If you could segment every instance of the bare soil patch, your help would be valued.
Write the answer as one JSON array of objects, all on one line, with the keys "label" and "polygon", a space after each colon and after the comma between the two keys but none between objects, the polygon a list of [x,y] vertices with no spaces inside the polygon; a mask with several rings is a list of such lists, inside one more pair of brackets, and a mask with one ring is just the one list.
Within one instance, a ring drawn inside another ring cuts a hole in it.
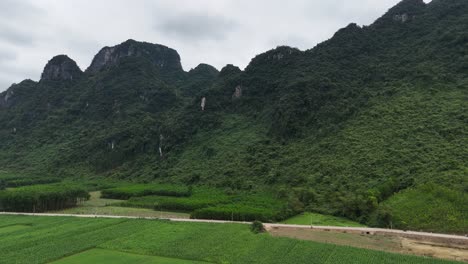
[{"label": "bare soil patch", "polygon": [[267,227],[268,231],[272,236],[285,237],[333,244],[344,245],[361,248],[404,254],[408,254],[431,257],[442,259],[462,261],[468,261],[468,243],[454,243],[450,240],[444,241],[440,241],[440,239],[436,242],[423,239],[411,238],[411,239],[396,235],[382,234],[361,234],[353,232],[339,231],[332,230],[328,231],[313,229],[286,227]]}]

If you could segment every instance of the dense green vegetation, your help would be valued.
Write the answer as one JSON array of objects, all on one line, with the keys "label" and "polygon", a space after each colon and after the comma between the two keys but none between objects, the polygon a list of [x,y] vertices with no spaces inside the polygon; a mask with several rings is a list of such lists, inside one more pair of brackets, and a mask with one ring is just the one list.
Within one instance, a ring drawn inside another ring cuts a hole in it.
[{"label": "dense green vegetation", "polygon": [[407,189],[393,196],[381,205],[374,215],[376,221],[380,221],[379,225],[389,227],[393,225],[403,229],[416,230],[420,229],[437,232],[457,233],[466,230],[468,223],[468,195],[457,192],[447,188],[431,184],[427,184],[416,188]]},{"label": "dense green vegetation", "polygon": [[[206,64],[187,72],[175,67],[161,69],[146,57],[130,56],[98,72],[85,72],[72,81],[22,81],[0,95],[0,167],[9,174],[22,176],[21,185],[31,176],[49,178],[84,178],[123,179],[135,182],[164,182],[181,186],[207,185],[235,191],[254,192],[268,187],[275,199],[287,202],[287,211],[281,204],[266,206],[262,203],[244,201],[210,206],[201,199],[150,198],[130,199],[127,203],[146,207],[154,201],[171,208],[198,209],[193,213],[201,217],[248,219],[262,215],[263,219],[281,219],[293,212],[308,211],[348,218],[364,224],[426,230],[468,233],[468,227],[461,214],[465,200],[446,197],[466,197],[468,190],[468,125],[467,107],[468,95],[468,2],[456,0],[434,0],[427,4],[420,0],[404,0],[372,24],[364,27],[352,24],[338,31],[332,38],[307,51],[282,46],[256,56],[244,71],[230,64],[219,72]],[[424,217],[420,220],[408,220],[411,216],[403,210],[417,205],[431,212],[443,211],[448,203],[453,210],[453,221],[446,227],[436,218]],[[118,49],[152,50],[149,59],[160,56],[151,44],[126,41]],[[109,192],[121,198],[162,194],[147,192],[137,186],[136,190]],[[426,196],[423,185],[434,184],[450,190],[451,194]],[[170,65],[179,65],[178,56],[171,56]],[[8,186],[8,181],[0,178],[0,189]],[[203,97],[207,98],[205,110],[201,110],[200,104]],[[234,96],[237,87],[243,91],[239,97]],[[180,196],[186,187],[176,191]]]},{"label": "dense green vegetation", "polygon": [[223,203],[227,203],[231,201],[232,196],[228,195],[221,190],[217,189],[202,187],[196,187],[193,192],[189,197],[180,197],[158,196],[153,196],[133,197],[123,203],[119,203],[119,206],[147,208],[158,210],[166,210],[185,211],[190,212],[194,210],[211,206]]},{"label": "dense green vegetation", "polygon": [[265,193],[257,193],[259,194],[246,195],[248,194],[242,195],[236,197],[229,203],[220,204],[215,206],[198,209],[191,213],[191,217],[197,219],[214,219],[221,220],[244,221],[254,221],[256,220],[266,222],[276,222],[287,218],[297,213],[290,207],[286,201],[279,199]]},{"label": "dense green vegetation", "polygon": [[42,212],[52,210],[60,210],[76,206],[79,203],[89,198],[89,194],[82,186],[67,184],[51,184],[49,185],[38,185],[15,188],[0,191],[0,211],[27,212]]},{"label": "dense green vegetation", "polygon": [[282,238],[275,238],[267,234],[253,234],[248,225],[234,224],[180,223],[159,221],[117,219],[86,219],[59,217],[36,217],[0,216],[1,227],[15,225],[27,225],[31,227],[20,230],[12,230],[0,236],[0,262],[5,264],[12,263],[18,264],[47,263],[67,257],[76,258],[83,257],[83,251],[93,254],[92,248],[116,251],[125,253],[145,255],[215,263],[264,263],[272,264],[279,263],[283,264],[294,263],[332,263],[351,264],[380,263],[384,264],[403,263],[424,263],[433,264],[454,262],[411,256],[401,255],[356,248]]},{"label": "dense green vegetation", "polygon": [[282,220],[297,213],[287,199],[281,199],[272,195],[267,191],[263,191],[254,193],[248,192],[240,192],[228,194],[222,190],[218,189],[203,187],[194,187],[192,196],[186,197],[153,196],[133,197],[124,202],[116,204],[123,207],[150,208],[156,210],[173,210],[177,211],[190,212],[192,218],[243,221],[251,221],[258,220],[268,222],[273,222]]},{"label": "dense green vegetation", "polygon": [[132,197],[138,197],[151,195],[172,196],[177,197],[190,196],[191,192],[188,187],[182,186],[162,184],[132,184],[123,186],[109,189],[102,190],[101,195],[102,198],[115,199],[128,199]]}]

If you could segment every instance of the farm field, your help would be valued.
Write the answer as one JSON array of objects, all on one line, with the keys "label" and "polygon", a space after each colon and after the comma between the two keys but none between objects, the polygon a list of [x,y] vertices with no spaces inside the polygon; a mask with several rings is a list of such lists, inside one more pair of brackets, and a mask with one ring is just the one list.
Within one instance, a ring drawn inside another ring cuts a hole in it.
[{"label": "farm field", "polygon": [[101,198],[101,191],[96,191],[94,192],[90,192],[90,199],[86,201],[79,205],[79,206],[58,211],[52,211],[52,213],[75,214],[87,214],[105,215],[128,216],[146,217],[165,218],[188,218],[191,216],[187,213],[164,211],[158,211],[151,209],[114,206],[115,205],[123,202],[124,200],[113,199],[109,199]]},{"label": "farm field", "polygon": [[[63,217],[0,216],[0,227],[27,225],[30,228],[6,231],[0,237],[0,263],[47,263],[55,261],[59,263],[69,263],[75,259],[99,258],[99,254],[107,254],[102,249],[140,255],[125,255],[129,258],[142,255],[178,259],[168,263],[185,263],[179,261],[188,260],[190,264],[199,261],[218,263],[322,263],[380,263],[387,264],[394,263],[429,264],[458,263],[455,262],[355,248],[280,237],[272,237],[269,233],[253,234],[247,225],[233,224],[191,223],[129,219],[88,219]],[[125,263],[153,263],[129,260]]]},{"label": "farm field", "polygon": [[306,212],[306,213],[301,214],[290,218],[281,222],[285,224],[306,225],[329,226],[352,227],[365,227],[365,225],[343,218],[315,213]]},{"label": "farm field", "polygon": [[81,264],[83,263],[118,264],[136,263],[141,264],[198,264],[209,263],[207,262],[201,262],[190,260],[186,260],[153,256],[141,255],[122,252],[112,250],[98,249],[92,249],[51,263],[56,264]]}]

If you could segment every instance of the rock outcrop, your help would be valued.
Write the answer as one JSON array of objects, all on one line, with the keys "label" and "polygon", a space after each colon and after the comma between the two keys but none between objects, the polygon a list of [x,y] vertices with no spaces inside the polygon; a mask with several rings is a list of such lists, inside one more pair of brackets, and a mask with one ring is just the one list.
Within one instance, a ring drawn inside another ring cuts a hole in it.
[{"label": "rock outcrop", "polygon": [[12,96],[14,95],[14,91],[12,90],[8,90],[5,92],[0,94],[0,107],[7,107],[9,105],[9,101]]},{"label": "rock outcrop", "polygon": [[427,6],[423,0],[404,0],[389,10],[386,14],[376,21],[373,25],[376,26],[384,25],[388,23],[396,23],[394,22],[404,23],[408,22],[415,18],[423,12]]},{"label": "rock outcrop", "polygon": [[41,76],[41,81],[64,81],[78,79],[83,73],[77,65],[76,62],[71,59],[65,55],[58,55],[51,59],[46,65]]},{"label": "rock outcrop", "polygon": [[120,44],[112,47],[104,47],[94,58],[91,64],[86,71],[90,73],[96,73],[102,70],[119,64],[119,63],[123,58],[132,57],[143,57],[149,60],[154,65],[163,70],[168,72],[177,71],[183,71],[180,60],[180,57],[177,51],[162,45],[143,42],[138,42],[134,40],[128,40]]}]

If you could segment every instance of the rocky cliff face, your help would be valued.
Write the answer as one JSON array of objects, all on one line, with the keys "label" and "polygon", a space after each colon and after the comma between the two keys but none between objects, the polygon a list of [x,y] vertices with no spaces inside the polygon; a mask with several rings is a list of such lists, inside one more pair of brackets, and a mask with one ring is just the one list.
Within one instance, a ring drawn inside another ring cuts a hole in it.
[{"label": "rocky cliff face", "polygon": [[13,90],[9,90],[5,92],[0,94],[0,107],[7,107],[9,104],[10,98],[14,95],[14,91]]},{"label": "rocky cliff face", "polygon": [[86,71],[92,73],[96,73],[103,69],[105,69],[117,65],[123,58],[130,57],[143,57],[151,61],[151,63],[166,72],[179,71],[183,71],[180,60],[180,57],[177,51],[162,45],[143,42],[139,42],[132,40],[128,40],[121,44],[111,47],[105,47],[95,56],[90,66]]},{"label": "rocky cliff face", "polygon": [[41,77],[41,81],[58,81],[78,79],[83,73],[77,65],[76,62],[71,59],[65,55],[58,55],[50,60],[46,65],[43,72]]}]

